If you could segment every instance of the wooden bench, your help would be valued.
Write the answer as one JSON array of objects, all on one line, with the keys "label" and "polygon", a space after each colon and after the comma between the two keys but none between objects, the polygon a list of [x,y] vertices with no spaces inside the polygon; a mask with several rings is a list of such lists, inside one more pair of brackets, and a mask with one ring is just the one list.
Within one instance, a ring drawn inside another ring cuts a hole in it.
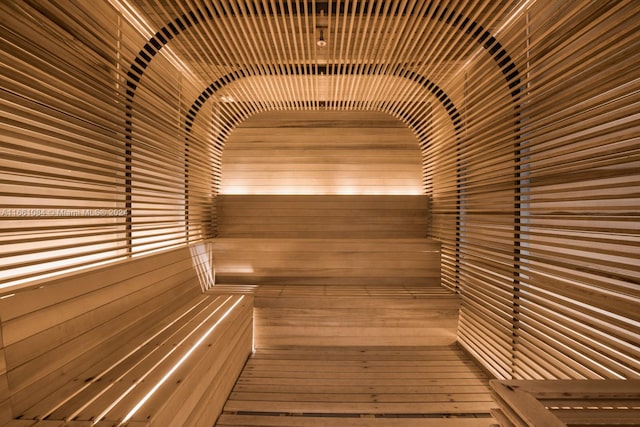
[{"label": "wooden bench", "polygon": [[514,380],[506,381],[492,380],[490,384],[494,399],[500,407],[491,411],[502,427],[541,427],[601,426],[640,426],[640,380]]},{"label": "wooden bench", "polygon": [[253,299],[251,294],[216,294],[203,292],[198,279],[203,267],[187,246],[179,249],[108,266],[47,282],[0,298],[0,312],[2,339],[2,420],[12,426],[45,425],[106,425],[155,426],[210,425],[214,423],[235,381],[252,350],[252,321]]},{"label": "wooden bench", "polygon": [[255,347],[295,346],[409,346],[450,345],[456,343],[460,297],[438,285],[359,285],[344,286],[330,285],[261,285],[255,293]]},{"label": "wooden bench", "polygon": [[217,221],[218,237],[212,241],[216,267],[216,277],[223,283],[251,284],[332,285],[440,285],[440,242],[426,237],[429,226],[429,199],[425,196],[377,195],[220,195],[217,199]]},{"label": "wooden bench", "polygon": [[440,242],[426,238],[404,239],[366,239],[344,238],[340,239],[288,238],[217,238],[212,241],[215,260],[216,278],[224,283],[246,284],[309,285],[366,286],[371,285],[395,285],[440,286]]}]

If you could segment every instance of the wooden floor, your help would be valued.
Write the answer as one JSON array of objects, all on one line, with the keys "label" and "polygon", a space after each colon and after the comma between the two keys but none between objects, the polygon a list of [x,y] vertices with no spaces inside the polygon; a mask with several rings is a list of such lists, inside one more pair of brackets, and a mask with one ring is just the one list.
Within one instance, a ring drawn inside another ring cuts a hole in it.
[{"label": "wooden floor", "polygon": [[454,345],[448,346],[411,347],[316,347],[260,348],[248,361],[232,392],[216,425],[220,427],[231,426],[301,426],[373,426],[388,427],[394,426],[425,427],[445,426],[470,427],[487,427],[496,422],[489,414],[491,407],[496,407],[490,395],[487,376]]}]

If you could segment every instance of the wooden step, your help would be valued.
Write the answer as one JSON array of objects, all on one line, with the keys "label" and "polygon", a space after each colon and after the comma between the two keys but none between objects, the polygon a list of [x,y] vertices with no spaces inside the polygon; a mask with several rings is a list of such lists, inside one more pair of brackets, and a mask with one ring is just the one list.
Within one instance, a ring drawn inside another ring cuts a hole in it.
[{"label": "wooden step", "polygon": [[456,342],[458,317],[460,302],[459,296],[439,286],[329,286],[261,285],[255,294],[255,335],[254,344],[256,348],[271,346],[376,346],[380,345],[401,346],[448,345]]},{"label": "wooden step", "polygon": [[222,414],[215,427],[235,427],[239,426],[250,427],[491,427],[493,418],[418,418],[396,417],[365,417],[311,416],[279,415],[281,416]]},{"label": "wooden step", "polygon": [[245,284],[338,285],[342,286],[375,284],[382,285],[429,285],[438,284],[440,280],[440,242],[424,238],[335,238],[287,238],[281,236],[270,238],[217,238],[212,241],[214,256],[216,282],[231,284]]}]

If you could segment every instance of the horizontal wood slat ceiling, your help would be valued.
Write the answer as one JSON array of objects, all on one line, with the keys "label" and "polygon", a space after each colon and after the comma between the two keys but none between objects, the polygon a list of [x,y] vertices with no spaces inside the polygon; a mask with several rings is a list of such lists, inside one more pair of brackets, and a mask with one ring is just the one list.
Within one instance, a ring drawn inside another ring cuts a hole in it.
[{"label": "horizontal wood slat ceiling", "polygon": [[[2,65],[2,215],[0,237],[4,285],[29,284],[38,276],[149,253],[215,236],[215,198],[221,187],[222,152],[227,138],[239,123],[256,113],[275,110],[364,110],[388,113],[411,128],[420,142],[425,193],[432,198],[432,235],[442,242],[442,284],[462,294],[459,341],[499,378],[637,378],[640,374],[639,190],[640,186],[640,4],[634,0],[599,2],[441,0],[356,1],[228,0],[125,0],[57,2],[18,0],[0,2]],[[318,46],[321,33],[327,45]]]}]

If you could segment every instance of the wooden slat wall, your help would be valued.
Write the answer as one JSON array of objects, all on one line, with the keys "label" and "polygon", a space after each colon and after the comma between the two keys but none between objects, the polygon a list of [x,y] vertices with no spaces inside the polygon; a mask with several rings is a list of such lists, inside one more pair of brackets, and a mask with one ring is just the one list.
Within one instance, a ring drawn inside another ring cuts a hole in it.
[{"label": "wooden slat wall", "polygon": [[621,1],[586,4],[532,1],[496,34],[518,68],[517,75],[503,54],[497,63],[480,49],[455,80],[464,91],[452,97],[464,115],[457,131],[447,126],[444,116],[436,117],[428,157],[435,163],[426,169],[428,185],[433,186],[433,235],[443,242],[443,283],[460,291],[463,298],[459,334],[460,342],[499,378],[637,378],[640,374],[640,328],[637,314],[640,310],[638,224],[640,176],[639,116],[640,64],[639,10],[637,1]]},{"label": "wooden slat wall", "polygon": [[417,139],[401,121],[387,114],[376,112],[291,111],[259,113],[246,120],[233,131],[226,142],[222,159],[222,171],[221,194],[247,194],[360,195],[364,194],[381,195],[414,195],[423,194],[421,174],[421,156]]},{"label": "wooden slat wall", "polygon": [[[553,11],[564,18],[558,23],[551,23],[539,13],[532,13],[529,19],[531,50],[528,65],[532,71],[527,94],[526,125],[534,131],[526,133],[526,157],[519,160],[528,186],[523,192],[522,257],[517,306],[516,375],[520,378],[640,378],[640,262],[640,197],[640,114],[640,61],[640,36],[637,31],[640,8],[636,2],[616,2],[609,7],[595,5],[587,10],[566,10],[559,5]],[[556,52],[573,52],[564,62],[555,59]],[[552,356],[555,363],[545,362]]]},{"label": "wooden slat wall", "polygon": [[437,245],[424,239],[428,232],[428,199],[421,194],[420,153],[416,138],[400,121],[386,114],[371,112],[296,111],[263,113],[248,118],[230,134],[223,153],[221,192],[217,199],[217,238],[214,244],[216,272],[218,283],[276,283],[299,284],[433,284],[439,276],[439,255]]},{"label": "wooden slat wall", "polygon": [[[214,165],[220,154],[209,145],[210,127],[194,126],[186,151],[184,125],[185,111],[201,90],[202,82],[184,71],[181,64],[168,55],[160,54],[144,68],[140,65],[132,72],[131,65],[153,31],[131,25],[109,2],[73,3],[7,1],[0,5],[0,27],[2,38],[2,107],[3,111],[0,202],[2,206],[0,229],[2,265],[0,280],[5,288],[104,262],[115,261],[211,237],[214,231],[211,209],[215,184]],[[136,83],[140,90],[132,93]]]},{"label": "wooden slat wall", "polygon": [[[330,2],[326,11],[328,49],[317,49],[317,3],[302,2],[302,15],[269,12],[277,2],[211,2],[216,19],[188,13],[203,6],[200,1],[80,2],[0,1],[3,124],[2,181],[2,234],[3,282],[10,287],[49,274],[175,245],[178,229],[186,241],[209,237],[216,230],[211,208],[220,185],[222,147],[235,126],[258,111],[300,109],[370,110],[389,113],[412,127],[421,144],[426,193],[434,198],[433,236],[443,241],[443,283],[464,296],[459,340],[500,378],[631,378],[639,375],[638,284],[638,95],[640,38],[637,1],[629,0],[591,3],[530,1],[377,2],[366,9],[358,1]],[[376,82],[363,100],[360,74],[370,75]],[[133,222],[157,241],[133,240]],[[200,101],[198,119],[186,130],[195,99]],[[249,76],[279,75],[272,86]],[[167,45],[161,48],[155,33],[164,28]],[[91,215],[74,216],[79,209],[91,209]],[[213,95],[212,83],[227,89]],[[44,215],[42,208],[55,209],[55,215]],[[425,89],[415,97],[416,83]],[[331,68],[331,80],[321,74]]]},{"label": "wooden slat wall", "polygon": [[429,210],[429,200],[426,196],[332,195],[219,195],[217,201],[218,238],[256,238],[375,239],[410,239],[425,238],[428,232]]},{"label": "wooden slat wall", "polygon": [[155,116],[142,122],[136,120],[131,128],[130,157],[130,169],[127,176],[131,186],[128,198],[133,213],[130,225],[132,253],[145,252],[164,247],[184,243],[186,226],[185,167],[187,163],[184,134],[176,131],[182,127],[181,118],[180,93],[182,84],[181,72],[175,69],[166,58],[160,57],[153,61],[153,66],[146,70],[135,96],[135,103],[150,109],[147,114]]},{"label": "wooden slat wall", "polygon": [[458,194],[456,189],[458,178],[457,153],[457,144],[451,142],[456,140],[455,129],[445,112],[434,108],[430,116],[430,121],[436,125],[425,134],[424,138],[431,141],[429,150],[424,150],[424,159],[423,164],[425,179],[425,188],[431,202],[430,231],[430,237],[441,241],[442,285],[453,291],[458,291],[459,286],[458,281],[457,267],[459,259],[458,237],[459,229],[459,219],[457,213],[459,207]]}]

